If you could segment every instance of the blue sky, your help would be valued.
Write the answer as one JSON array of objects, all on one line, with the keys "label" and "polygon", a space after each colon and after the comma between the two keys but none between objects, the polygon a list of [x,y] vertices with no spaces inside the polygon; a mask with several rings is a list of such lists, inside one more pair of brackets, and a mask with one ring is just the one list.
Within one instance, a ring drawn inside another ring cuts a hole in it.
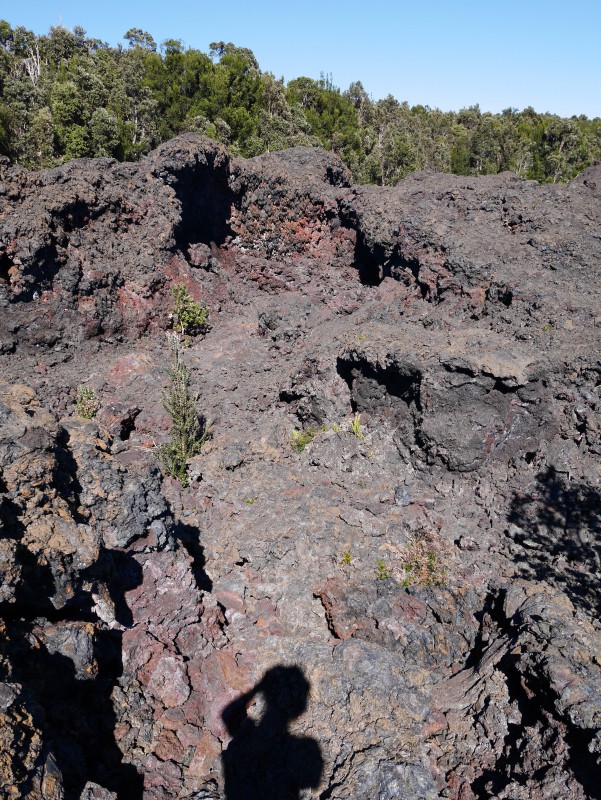
[{"label": "blue sky", "polygon": [[566,116],[585,114],[590,117],[601,116],[601,0],[478,0],[417,0],[332,2],[311,0],[296,3],[271,0],[231,0],[220,5],[213,0],[174,0],[159,3],[148,0],[106,0],[85,4],[78,0],[29,0],[24,3],[0,0],[0,17],[41,34],[57,23],[69,28],[79,24],[95,37],[116,45],[131,26],[150,32],[158,43],[168,38],[182,39],[186,45],[207,51],[210,41],[230,41],[253,50],[262,69],[288,80],[303,75],[318,79],[321,73],[331,74],[334,84],[342,88],[359,79],[374,100],[392,93],[397,99],[450,110],[479,103],[482,110],[499,111],[510,106],[520,109],[531,105],[538,111],[549,111]]}]

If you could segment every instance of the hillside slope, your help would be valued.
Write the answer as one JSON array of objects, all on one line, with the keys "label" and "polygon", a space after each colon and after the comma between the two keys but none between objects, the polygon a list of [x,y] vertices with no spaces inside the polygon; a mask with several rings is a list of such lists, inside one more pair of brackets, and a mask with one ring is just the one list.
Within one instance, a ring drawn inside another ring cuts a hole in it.
[{"label": "hillside slope", "polygon": [[[391,189],[351,185],[345,167],[329,152],[298,148],[243,161],[207,139],[187,133],[134,164],[85,159],[37,174],[0,162],[0,617],[1,772],[7,797],[59,799],[247,797],[391,798],[597,798],[601,740],[601,634],[599,630],[601,333],[601,166],[593,166],[567,186],[543,186],[507,174],[478,178],[418,172]],[[161,475],[156,450],[169,439],[170,419],[162,404],[170,369],[169,318],[176,283],[210,306],[210,331],[188,339],[182,355],[211,435],[190,464],[189,487]],[[91,421],[75,413],[76,388],[90,385],[100,406]],[[293,430],[307,433],[304,450]]]}]

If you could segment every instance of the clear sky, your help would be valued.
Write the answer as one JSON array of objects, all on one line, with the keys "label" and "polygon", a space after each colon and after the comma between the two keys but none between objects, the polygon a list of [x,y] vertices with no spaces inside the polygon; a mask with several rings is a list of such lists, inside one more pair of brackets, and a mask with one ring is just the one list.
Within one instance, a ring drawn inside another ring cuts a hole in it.
[{"label": "clear sky", "polygon": [[590,117],[601,116],[601,0],[389,0],[345,0],[303,0],[299,3],[271,0],[231,0],[221,3],[211,0],[92,0],[86,3],[81,0],[0,0],[0,17],[41,34],[56,24],[85,27],[89,35],[116,45],[131,26],[148,31],[158,43],[168,38],[182,39],[185,45],[207,51],[210,42],[222,40],[253,49],[261,68],[287,80],[303,75],[319,79],[320,73],[331,74],[334,84],[344,89],[354,80],[361,80],[367,92],[376,100],[390,93],[400,100],[451,110],[479,103],[482,110],[497,112],[508,107],[523,108],[528,106],[566,116],[585,114]]}]

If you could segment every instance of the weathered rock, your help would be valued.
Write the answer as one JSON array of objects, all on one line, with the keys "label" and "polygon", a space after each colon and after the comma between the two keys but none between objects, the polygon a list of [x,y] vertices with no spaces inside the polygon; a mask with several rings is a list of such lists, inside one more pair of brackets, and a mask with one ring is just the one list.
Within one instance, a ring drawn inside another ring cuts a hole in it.
[{"label": "weathered rock", "polygon": [[[5,621],[0,655],[1,773],[9,797],[122,798],[278,797],[367,798],[596,798],[601,746],[599,642],[601,329],[598,164],[567,186],[542,186],[506,174],[479,179],[429,173],[411,176],[393,188],[353,187],[335,155],[302,148],[243,161],[203,138],[186,133],[135,164],[84,160],[38,174],[0,164],[7,191],[0,200],[0,610]],[[171,419],[162,404],[171,366],[167,332],[174,283],[209,305],[211,329],[181,351],[211,435],[190,465],[188,489],[159,473],[155,447],[168,440]],[[83,421],[75,414],[75,388],[85,381],[100,405],[94,420]],[[292,430],[306,432],[306,447],[291,447]]]}]

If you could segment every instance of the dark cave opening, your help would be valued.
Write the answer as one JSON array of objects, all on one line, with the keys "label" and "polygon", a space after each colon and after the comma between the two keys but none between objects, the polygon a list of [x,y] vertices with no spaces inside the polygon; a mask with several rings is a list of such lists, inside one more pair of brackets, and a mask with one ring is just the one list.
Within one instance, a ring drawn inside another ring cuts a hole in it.
[{"label": "dark cave opening", "polygon": [[11,260],[5,252],[0,253],[0,282],[9,285],[10,283],[9,271],[13,264]]},{"label": "dark cave opening", "polygon": [[82,200],[78,200],[67,205],[60,212],[61,226],[67,234],[77,229],[82,227],[88,223],[90,218],[90,205]]},{"label": "dark cave opening", "polygon": [[387,253],[383,245],[375,243],[370,245],[366,241],[361,231],[349,226],[356,230],[357,235],[354,254],[354,266],[358,272],[360,281],[362,285],[373,287],[379,286],[385,278],[390,277],[407,286],[418,286],[422,299],[429,299],[429,287],[420,280],[420,264],[419,259],[405,256],[401,253],[398,244],[394,247],[391,253]]},{"label": "dark cave opening", "polygon": [[349,360],[338,357],[337,362],[337,372],[347,382],[351,395],[351,406],[353,411],[375,411],[384,406],[393,404],[395,398],[402,400],[408,407],[412,407],[421,412],[421,373],[416,369],[408,365],[392,364],[385,366],[370,363],[365,359]]},{"label": "dark cave opening", "polygon": [[360,281],[363,285],[376,287],[380,285],[385,278],[390,277],[407,286],[415,285],[419,287],[420,293],[423,299],[427,299],[428,287],[419,280],[420,266],[418,259],[403,257],[396,247],[391,255],[387,256],[381,245],[374,245],[372,249],[363,242],[361,237],[358,237],[355,249],[355,266],[359,274]]},{"label": "dark cave opening", "polygon": [[358,235],[355,248],[354,261],[354,265],[358,272],[360,281],[362,285],[374,287],[379,286],[385,276],[385,256],[380,247],[376,246],[373,250],[367,246],[360,235]]},{"label": "dark cave opening", "polygon": [[507,308],[511,307],[513,300],[513,291],[508,286],[504,285],[501,286],[493,283],[486,291],[485,298],[487,302],[500,303]]},{"label": "dark cave opening", "polygon": [[234,197],[228,185],[228,172],[226,164],[216,166],[214,154],[207,153],[207,165],[186,166],[174,176],[172,184],[177,197],[181,204],[181,218],[175,232],[177,246],[182,250],[187,250],[190,244],[222,245],[231,232],[228,224]]}]

